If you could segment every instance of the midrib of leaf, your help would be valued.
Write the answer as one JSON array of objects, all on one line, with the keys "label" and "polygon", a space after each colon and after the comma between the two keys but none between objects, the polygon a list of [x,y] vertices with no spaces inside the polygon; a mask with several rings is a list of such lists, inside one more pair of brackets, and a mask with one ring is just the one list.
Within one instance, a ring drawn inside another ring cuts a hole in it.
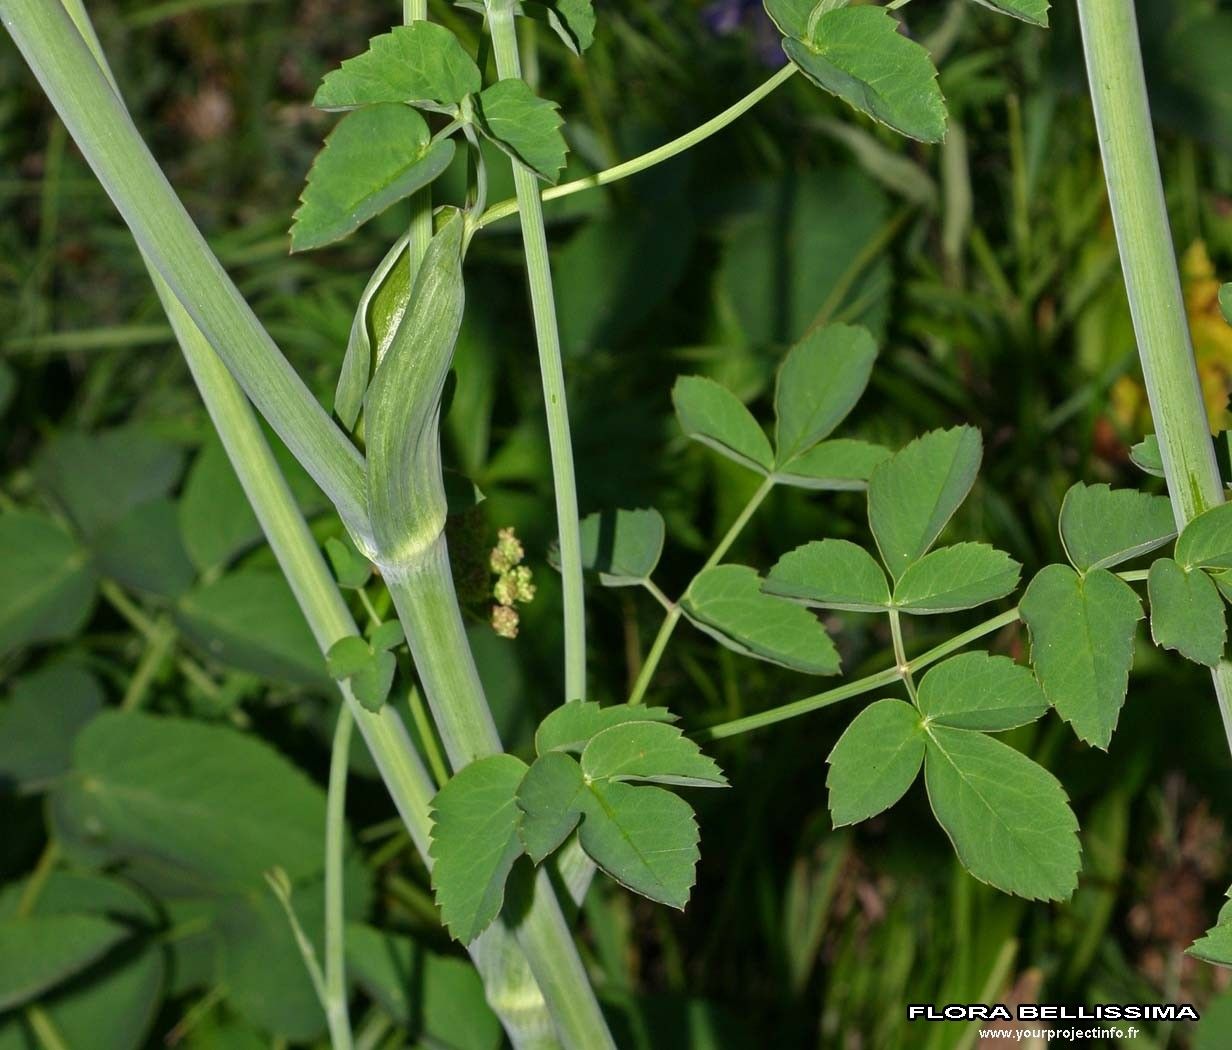
[{"label": "midrib of leaf", "polygon": [[[615,813],[602,796],[589,787],[594,782],[586,778],[585,785],[590,795],[598,804],[613,825],[617,828],[621,837],[642,863],[646,870],[652,874],[658,886],[666,891],[668,887],[664,884],[658,872],[651,864],[648,857],[665,855],[680,852],[692,852],[688,847],[679,847],[672,849],[655,850],[648,854],[641,850],[628,835],[622,822],[617,819]],[[619,881],[619,876],[614,876]]]},{"label": "midrib of leaf", "polygon": [[[995,807],[990,804],[976,785],[975,779],[962,771],[926,724],[924,728],[933,744],[955,771],[963,782],[969,785],[972,792],[999,825],[1003,828],[1010,838],[1018,844],[1030,864],[1040,875],[1045,882],[1050,882],[1053,874],[1035,861],[1032,850],[1027,844],[1000,815]],[[977,732],[979,731],[955,729],[956,732]],[[1030,796],[1022,795],[1020,797],[1030,800]]]}]

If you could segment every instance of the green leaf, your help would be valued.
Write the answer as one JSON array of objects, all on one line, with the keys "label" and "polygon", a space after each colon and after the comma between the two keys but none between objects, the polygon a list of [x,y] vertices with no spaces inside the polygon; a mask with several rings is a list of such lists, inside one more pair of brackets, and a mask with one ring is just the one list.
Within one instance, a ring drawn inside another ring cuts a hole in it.
[{"label": "green leaf", "polygon": [[651,576],[661,556],[665,537],[665,526],[662,516],[654,509],[619,510],[596,512],[583,519],[580,526],[583,568],[597,573],[603,586],[615,587],[641,584]]},{"label": "green leaf", "polygon": [[750,412],[732,392],[712,380],[697,376],[679,377],[672,389],[672,399],[679,424],[687,436],[762,474],[768,473],[773,467],[774,457],[769,440]]},{"label": "green leaf", "polygon": [[816,20],[825,12],[845,5],[849,0],[763,0],[766,11],[776,26],[784,36],[806,39],[810,37]]},{"label": "green leaf", "polygon": [[129,936],[124,926],[99,916],[85,915],[51,914],[0,920],[0,1012],[25,1003],[84,969]]},{"label": "green leaf", "polygon": [[822,442],[798,456],[787,466],[775,472],[776,479],[782,483],[802,488],[824,490],[864,490],[874,469],[892,456],[890,450],[878,445],[855,439],[836,439]]},{"label": "green leaf", "polygon": [[253,673],[305,684],[321,684],[324,680],[318,647],[291,590],[281,573],[243,568],[198,587],[183,597],[176,606],[176,619],[186,634],[212,657],[224,663]]},{"label": "green leaf", "polygon": [[409,938],[354,922],[346,926],[345,943],[347,972],[400,1026],[409,1027],[412,1040],[424,1045],[447,1047],[451,1050],[495,1050],[502,1044],[500,1023],[486,1002],[483,985],[474,967],[463,960],[431,951]]},{"label": "green leaf", "polygon": [[602,707],[594,701],[572,701],[556,708],[543,720],[535,734],[536,753],[542,756],[551,751],[567,751],[580,754],[591,738],[606,729],[629,722],[674,722],[678,718],[665,708],[625,704]]},{"label": "green leaf", "polygon": [[1218,294],[1218,302],[1222,317],[1228,324],[1232,325],[1232,283],[1225,283],[1220,286]]},{"label": "green leaf", "polygon": [[331,677],[338,680],[345,679],[359,672],[369,660],[371,653],[368,643],[357,635],[351,635],[340,639],[332,645],[326,655],[327,668]]},{"label": "green leaf", "polygon": [[261,887],[264,871],[280,865],[293,880],[318,873],[323,863],[320,842],[325,819],[325,794],[298,769],[266,744],[232,729],[169,717],[109,711],[96,717],[76,738],[72,776],[53,795],[53,824],[68,843],[119,858],[150,861],[186,873],[215,887],[244,890]]},{"label": "green leaf", "polygon": [[1215,926],[1208,930],[1205,935],[1188,948],[1185,953],[1206,962],[1226,967],[1232,967],[1232,918],[1227,917],[1228,904],[1225,903]]},{"label": "green leaf", "polygon": [[14,784],[26,792],[42,790],[70,769],[72,747],[76,734],[103,709],[105,698],[97,679],[87,670],[62,662],[13,679],[9,700],[0,709],[0,789]]},{"label": "green leaf", "polygon": [[952,657],[928,670],[919,684],[918,701],[921,712],[932,722],[949,728],[1000,732],[1033,722],[1047,712],[1048,701],[1030,669],[1014,663],[1011,659],[982,652],[971,652]]},{"label": "green leaf", "polygon": [[532,765],[518,787],[517,803],[521,816],[518,832],[527,854],[535,864],[539,864],[563,844],[576,827],[588,805],[588,786],[578,761],[562,751],[554,751],[540,756]]},{"label": "green leaf", "polygon": [[978,732],[933,725],[927,729],[925,779],[932,810],[949,837],[964,867],[978,880],[1027,899],[1067,900],[1076,888],[1080,854],[1076,820],[1060,783],[1049,772],[1010,746]]},{"label": "green leaf", "polygon": [[1151,495],[1130,489],[1113,490],[1107,485],[1089,486],[1078,482],[1070,488],[1063,502],[1060,515],[1060,532],[1069,558],[1076,568],[1083,572],[1093,568],[1109,568],[1163,546],[1177,534],[1171,504],[1167,497]]},{"label": "green leaf", "polygon": [[813,82],[879,122],[907,136],[926,142],[940,142],[946,131],[946,107],[936,80],[937,74],[927,49],[899,32],[899,22],[884,9],[870,6],[833,9],[820,15],[811,24],[812,33],[805,39],[786,38],[783,45],[785,53]]},{"label": "green leaf", "polygon": [[465,97],[481,90],[482,80],[478,67],[450,30],[438,24],[422,20],[409,25],[398,26],[391,31],[371,39],[367,51],[342,63],[341,67],[325,77],[313,100],[314,107],[326,110],[346,110],[379,103],[413,103],[427,101],[443,106],[456,105]]},{"label": "green leaf", "polygon": [[974,607],[1004,596],[1012,592],[1018,585],[1021,565],[1007,554],[986,544],[967,542],[934,550],[907,568],[895,586],[893,603],[904,612],[919,615],[951,612]]},{"label": "green leaf", "polygon": [[564,752],[551,752],[535,761],[519,790],[518,805],[522,813],[521,833],[532,859],[546,857],[579,825],[579,842],[586,854],[607,873],[631,891],[683,910],[696,875],[698,833],[693,813],[686,801],[659,786],[635,786],[611,780],[587,781],[578,763]]},{"label": "green leaf", "polygon": [[522,164],[548,183],[555,184],[564,165],[568,148],[560,129],[563,123],[557,104],[538,97],[526,82],[518,78],[508,78],[491,85],[476,97],[476,114],[479,128],[491,141],[516,161]]},{"label": "green leaf", "polygon": [[372,564],[361,555],[349,541],[334,537],[328,537],[325,542],[324,548],[334,574],[340,586],[347,589],[358,590],[366,585],[372,574]]},{"label": "green leaf", "polygon": [[537,19],[541,18],[547,22],[571,51],[578,55],[590,47],[593,42],[596,24],[596,19],[591,0],[543,0],[543,2],[530,2],[525,5],[527,15]]},{"label": "green leaf", "polygon": [[123,517],[97,534],[93,543],[97,565],[101,573],[128,587],[161,597],[174,599],[189,589],[196,577],[196,571],[186,552],[180,531],[177,505],[170,499],[158,498],[134,507]]},{"label": "green leaf", "polygon": [[870,479],[868,492],[870,524],[883,559],[893,578],[898,581],[909,566],[926,553],[968,494],[977,475],[982,455],[982,441],[978,431],[968,425],[947,430],[930,432],[912,442],[874,470]]},{"label": "green leaf", "polygon": [[862,548],[846,540],[828,539],[808,543],[783,556],[770,572],[762,588],[767,593],[820,607],[859,612],[881,612],[890,606],[891,599],[885,573],[872,556]]},{"label": "green leaf", "polygon": [[588,780],[640,781],[685,787],[726,787],[727,781],[717,764],[675,726],[653,721],[632,721],[610,727],[598,733],[587,744],[581,755],[580,765]]},{"label": "green leaf", "polygon": [[397,667],[396,659],[391,652],[383,651],[371,654],[366,663],[350,679],[350,684],[355,697],[365,709],[374,712],[379,711],[390,694]]},{"label": "green leaf", "polygon": [[1198,515],[1186,525],[1177,541],[1174,555],[1177,562],[1186,568],[1232,569],[1232,503],[1224,503]]},{"label": "green leaf", "polygon": [[450,165],[456,148],[449,138],[431,145],[429,128],[418,112],[401,104],[380,104],[347,113],[332,131],[312,166],[291,227],[291,251],[307,251],[340,240],[383,211],[433,181]]},{"label": "green leaf", "polygon": [[1132,446],[1129,453],[1131,461],[1142,471],[1157,477],[1165,477],[1161,454],[1157,437],[1153,434],[1147,436],[1140,442]]},{"label": "green leaf", "polygon": [[1030,583],[1019,606],[1030,634],[1032,663],[1047,698],[1064,720],[1071,723],[1078,736],[1092,745],[1106,749],[1116,725],[1127,692],[1136,622],[1143,616],[1140,600],[1130,586],[1106,570],[1094,569],[1082,577],[1067,566],[1046,566]]},{"label": "green leaf", "polygon": [[778,371],[775,396],[776,428],[775,434],[776,470],[782,468],[829,436],[852,410],[867,386],[877,351],[873,338],[865,327],[832,324],[813,330],[792,348]]},{"label": "green leaf", "polygon": [[1216,585],[1207,574],[1198,569],[1185,569],[1170,558],[1162,558],[1154,562],[1149,570],[1148,588],[1152,637],[1157,646],[1177,651],[1189,660],[1214,668],[1222,658],[1227,640],[1227,631],[1223,603]]},{"label": "green leaf", "polygon": [[29,511],[16,511],[0,515],[0,549],[7,553],[0,561],[0,656],[29,644],[71,637],[81,629],[90,616],[95,596],[95,578],[89,556],[61,526],[50,518]]},{"label": "green leaf", "polygon": [[61,432],[44,448],[35,465],[35,475],[40,484],[49,491],[84,535],[91,537],[119,521],[136,506],[168,494],[180,476],[183,466],[183,453],[177,446],[141,427],[132,426],[91,433],[76,431]]},{"label": "green leaf", "polygon": [[525,764],[511,755],[503,754],[480,759],[463,768],[438,793],[432,803],[432,826],[430,854],[435,860],[431,879],[442,920],[453,937],[467,945],[496,919],[504,900],[505,884],[515,861],[524,851],[518,835],[518,808],[514,800],[520,783],[528,770]]},{"label": "green leaf", "polygon": [[374,651],[388,651],[396,649],[405,642],[405,634],[401,624],[397,619],[385,621],[375,627],[370,634],[369,641]]},{"label": "green leaf", "polygon": [[835,828],[867,819],[890,808],[904,795],[914,781],[924,759],[924,739],[919,714],[911,705],[895,699],[882,699],[864,708],[850,724],[828,756],[829,770],[826,781],[829,792],[829,807]]},{"label": "green leaf", "polygon": [[1000,13],[1040,27],[1048,27],[1048,20],[1049,0],[975,0],[983,5]]},{"label": "green leaf", "polygon": [[839,656],[831,640],[813,614],[793,603],[761,592],[761,582],[754,569],[737,565],[720,565],[707,570],[695,578],[680,603],[684,613],[694,625],[735,651],[795,670],[812,674],[834,674],[839,672]]}]

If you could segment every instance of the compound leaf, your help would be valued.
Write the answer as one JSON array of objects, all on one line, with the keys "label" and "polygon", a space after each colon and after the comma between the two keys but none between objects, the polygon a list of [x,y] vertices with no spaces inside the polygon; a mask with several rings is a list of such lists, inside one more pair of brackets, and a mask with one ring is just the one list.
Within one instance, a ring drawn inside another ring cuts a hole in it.
[{"label": "compound leaf", "polygon": [[695,578],[681,601],[683,611],[694,625],[735,651],[805,673],[834,675],[839,669],[838,653],[822,626],[810,612],[796,604],[761,592],[761,582],[754,569],[737,565],[720,565],[707,570]]},{"label": "compound leaf", "polygon": [[515,800],[519,786],[528,769],[525,764],[514,756],[503,754],[482,758],[462,768],[438,793],[432,803],[432,826],[430,853],[434,860],[432,883],[443,921],[453,937],[465,944],[471,942],[496,918],[504,901],[505,885],[513,865],[524,850],[518,834],[518,808]]},{"label": "compound leaf", "polygon": [[1095,568],[1109,568],[1160,547],[1176,536],[1176,528],[1170,501],[1167,497],[1147,494],[1130,489],[1113,490],[1107,484],[1088,486],[1077,482],[1066,494],[1060,513],[1060,533],[1071,562],[1082,572]]},{"label": "compound leaf", "polygon": [[775,472],[776,479],[782,483],[801,488],[823,490],[864,490],[872,471],[891,456],[890,450],[876,444],[854,439],[834,439],[822,442],[797,456],[785,467]]},{"label": "compound leaf", "polygon": [[1095,569],[1082,576],[1067,566],[1046,566],[1029,584],[1019,607],[1030,634],[1032,664],[1049,701],[1084,741],[1104,749],[1109,743],[1125,699],[1132,660],[1135,625],[1143,616],[1141,603],[1131,587],[1105,569]]},{"label": "compound leaf", "polygon": [[662,516],[654,509],[620,510],[596,512],[583,519],[580,526],[583,568],[598,573],[602,585],[612,587],[638,585],[650,577],[658,563],[664,545],[665,525]]},{"label": "compound leaf", "polygon": [[968,425],[946,430],[932,431],[918,438],[875,469],[870,477],[868,492],[870,524],[883,559],[893,578],[898,580],[908,567],[926,553],[969,492],[977,475],[982,455],[982,441],[978,431]]},{"label": "compound leaf", "polygon": [[673,386],[672,397],[677,419],[686,436],[703,443],[745,466],[764,474],[772,470],[774,458],[769,440],[750,412],[731,391],[710,379],[696,376],[680,377]]},{"label": "compound leaf", "polygon": [[810,35],[801,39],[789,36],[782,44],[787,55],[813,82],[879,122],[907,136],[926,142],[938,142],[946,135],[946,110],[931,57],[924,47],[900,33],[898,21],[886,9],[870,6],[834,8],[809,21]]},{"label": "compound leaf", "polygon": [[436,23],[420,20],[371,39],[367,51],[342,63],[341,67],[325,76],[312,104],[322,110],[346,110],[379,103],[412,103],[426,101],[442,106],[458,104],[465,96],[480,91],[482,84],[479,68],[450,30]]},{"label": "compound leaf", "polygon": [[1177,651],[1189,660],[1214,668],[1222,658],[1227,640],[1227,630],[1222,599],[1216,585],[1206,573],[1199,569],[1185,569],[1172,559],[1162,558],[1154,562],[1149,570],[1148,589],[1152,638],[1157,646]]},{"label": "compound leaf", "polygon": [[667,785],[701,787],[725,787],[727,781],[718,765],[676,727],[661,722],[638,721],[623,723],[601,731],[589,741],[582,753],[580,765],[588,780],[642,781]]},{"label": "compound leaf", "polygon": [[535,734],[536,753],[542,756],[551,751],[568,751],[580,754],[591,738],[606,729],[629,722],[674,722],[678,718],[665,708],[625,704],[602,707],[594,701],[572,701],[556,708],[543,720]]},{"label": "compound leaf", "polygon": [[582,770],[576,759],[562,751],[551,751],[540,756],[532,765],[518,786],[517,804],[521,814],[518,833],[527,854],[536,865],[560,847],[576,827],[586,808],[588,787]]},{"label": "compound leaf", "polygon": [[883,699],[870,704],[853,720],[828,756],[829,770],[826,781],[829,792],[829,807],[835,828],[867,819],[891,807],[903,796],[916,778],[924,758],[924,736],[919,713],[910,705],[895,699]]},{"label": "compound leaf", "polygon": [[401,104],[387,103],[362,108],[344,116],[330,134],[312,166],[290,229],[292,251],[307,251],[340,240],[392,205],[432,182],[448,167],[456,149],[451,139],[442,140],[433,145],[427,124],[417,111]]},{"label": "compound leaf", "polygon": [[999,732],[1035,721],[1048,710],[1048,701],[1031,670],[1015,663],[1011,659],[982,652],[971,652],[952,657],[928,670],[919,684],[918,701],[921,711],[930,721],[950,728]]},{"label": "compound leaf", "polygon": [[929,553],[906,569],[894,588],[894,604],[904,612],[918,615],[944,613],[975,607],[1010,593],[1018,586],[1021,565],[1006,553],[983,543],[968,542],[940,548]]},{"label": "compound leaf", "polygon": [[1076,820],[1060,783],[1045,769],[1008,745],[978,732],[931,725],[926,739],[925,780],[933,812],[952,842],[962,864],[978,880],[1027,899],[1068,900],[1076,886],[1080,859]]},{"label": "compound leaf", "polygon": [[1198,515],[1186,525],[1177,541],[1174,555],[1177,562],[1185,568],[1232,569],[1232,503],[1224,503]]},{"label": "compound leaf", "polygon": [[128,936],[127,927],[100,916],[80,914],[39,914],[0,920],[0,1012],[30,1000],[84,969]]},{"label": "compound leaf", "polygon": [[776,428],[776,469],[780,469],[830,435],[852,410],[867,386],[877,351],[872,335],[864,327],[833,324],[812,331],[791,349],[778,372],[775,396]]},{"label": "compound leaf", "polygon": [[538,97],[526,82],[519,78],[509,78],[497,82],[482,91],[475,100],[479,129],[496,145],[511,157],[531,170],[540,178],[552,184],[556,182],[563,167],[568,149],[561,131],[563,121],[556,103]]},{"label": "compound leaf", "polygon": [[770,572],[762,587],[766,593],[820,607],[859,612],[880,612],[889,607],[891,600],[885,572],[871,555],[860,546],[845,540],[828,539],[808,543],[783,556]]}]

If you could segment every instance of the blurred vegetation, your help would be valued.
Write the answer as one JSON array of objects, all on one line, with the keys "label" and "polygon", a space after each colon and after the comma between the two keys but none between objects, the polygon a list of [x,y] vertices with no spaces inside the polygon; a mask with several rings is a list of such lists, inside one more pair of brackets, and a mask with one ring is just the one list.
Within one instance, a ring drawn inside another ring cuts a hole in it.
[{"label": "blurred vegetation", "polygon": [[[764,416],[777,360],[817,319],[863,320],[884,348],[852,432],[896,447],[924,429],[971,421],[985,435],[985,471],[951,532],[993,541],[1033,570],[1061,555],[1055,524],[1061,497],[1075,479],[1138,485],[1127,448],[1149,430],[1070,5],[1057,4],[1050,32],[1031,31],[962,0],[915,0],[903,13],[912,33],[936,52],[953,128],[939,149],[902,142],[796,81],[693,153],[620,185],[549,206],[583,509],[656,505],[669,521],[661,584],[678,592],[748,497],[755,481],[681,438],[667,396],[677,372],[705,372],[732,386]],[[174,885],[153,856],[109,854],[93,845],[69,739],[108,705],[136,706],[261,738],[321,785],[336,698],[287,589],[252,526],[128,234],[6,38],[0,41],[0,498],[6,523],[3,580],[51,578],[21,547],[20,514],[51,518],[87,567],[56,578],[60,612],[36,639],[0,633],[0,916],[12,914],[52,835],[65,865],[46,885],[35,908],[104,912],[137,933],[29,1012],[0,1013],[0,1048],[37,1046],[40,1014],[75,1047],[320,1045],[324,1027],[280,911],[264,886]],[[841,706],[714,747],[736,790],[699,799],[703,858],[693,902],[682,917],[599,884],[582,914],[583,946],[629,1047],[974,1047],[973,1026],[907,1024],[905,1003],[1193,1001],[1206,1016],[1200,1027],[1148,1024],[1136,1047],[1232,1046],[1227,977],[1181,954],[1211,922],[1228,881],[1228,761],[1205,674],[1143,646],[1111,752],[1091,752],[1054,718],[1012,735],[1065,783],[1083,827],[1084,867],[1079,893],[1065,906],[1026,904],[980,886],[960,871],[918,785],[889,816],[834,834],[825,809],[824,758],[852,712]],[[90,8],[140,130],[228,270],[299,371],[328,405],[359,292],[406,217],[397,207],[338,249],[290,258],[286,232],[306,168],[333,119],[307,105],[319,77],[400,16],[394,0],[97,0]],[[502,224],[470,251],[468,314],[446,428],[448,460],[486,494],[480,508],[451,526],[459,573],[484,562],[500,527],[515,526],[540,585],[514,642],[490,631],[482,570],[472,606],[475,645],[509,746],[521,746],[559,694],[559,590],[546,556],[554,532],[546,437],[515,225]],[[780,60],[757,3],[598,2],[602,31],[582,62],[542,32],[535,76],[567,114],[572,173],[599,170],[687,130],[752,89]],[[1232,337],[1217,321],[1212,288],[1232,273],[1232,6],[1199,0],[1140,3],[1164,174],[1212,423],[1226,428]],[[435,918],[424,871],[398,826],[368,759],[357,751],[348,817],[355,834],[353,916],[402,936],[423,998],[409,1003],[370,978],[355,998],[370,1045],[495,1046],[499,1036]],[[814,692],[806,679],[715,647],[681,630],[651,691],[696,728]],[[864,534],[860,500],[777,490],[736,547],[734,559],[763,567],[805,539]],[[592,699],[623,701],[659,619],[645,596],[596,589],[590,598]],[[848,615],[838,636],[848,675],[872,668],[889,641]],[[339,531],[311,484],[296,472],[296,488],[322,539]],[[473,44],[478,20],[438,2],[432,13]],[[512,193],[508,167],[494,156],[493,200]],[[996,639],[999,652],[1020,654],[1026,637],[1017,626]],[[267,772],[303,786],[285,763]]]}]

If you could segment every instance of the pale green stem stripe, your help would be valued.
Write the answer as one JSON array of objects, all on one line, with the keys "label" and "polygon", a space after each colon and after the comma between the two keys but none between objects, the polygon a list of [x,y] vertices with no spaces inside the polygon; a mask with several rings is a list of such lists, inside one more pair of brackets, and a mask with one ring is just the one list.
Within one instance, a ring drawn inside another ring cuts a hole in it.
[{"label": "pale green stem stripe", "polygon": [[[601,187],[635,175],[677,156],[724,129],[787,81],[798,71],[796,65],[788,64],[748,94],[707,122],[663,145],[604,171],[553,187],[546,188],[538,196],[543,203],[557,200],[585,190]],[[485,211],[476,222],[476,228],[481,228],[517,213],[520,209],[519,200],[515,198],[499,202]]]},{"label": "pale green stem stripe", "polygon": [[[1194,357],[1157,156],[1133,0],[1077,0],[1092,102],[1110,203],[1143,373],[1178,529],[1205,510],[1224,502],[1224,493],[1211,438]],[[1225,661],[1211,672],[1230,749],[1232,745],[1232,665]]]},{"label": "pale green stem stripe", "polygon": [[83,154],[149,260],[245,388],[254,403],[336,506],[350,529],[364,545],[369,541],[363,457],[333,422],[277,348],[209,248],[171,188],[65,8],[48,0],[0,0],[0,17]]},{"label": "pale green stem stripe", "polygon": [[333,1050],[350,1050],[353,1042],[349,1013],[345,961],[344,865],[346,841],[346,799],[353,721],[349,708],[344,703],[339,709],[332,743],[328,782],[325,851],[324,1005]]},{"label": "pale green stem stripe", "polygon": [[[555,495],[564,613],[565,701],[586,698],[586,649],[584,588],[576,480],[555,299],[541,202],[536,176],[516,160],[512,165],[519,208],[545,404]],[[503,79],[520,77],[520,60],[512,2],[503,0],[488,6],[489,27],[498,74]]]}]

